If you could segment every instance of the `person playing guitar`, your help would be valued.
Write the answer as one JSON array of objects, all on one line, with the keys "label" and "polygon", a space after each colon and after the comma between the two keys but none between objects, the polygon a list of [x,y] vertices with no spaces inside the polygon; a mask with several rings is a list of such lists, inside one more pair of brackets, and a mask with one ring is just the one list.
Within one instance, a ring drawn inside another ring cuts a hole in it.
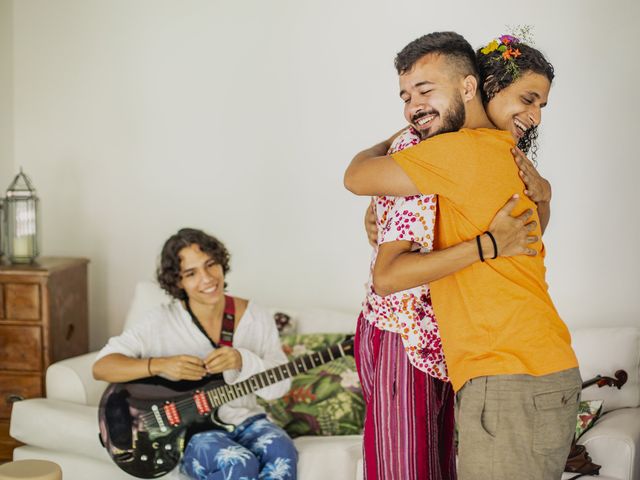
[{"label": "person playing guitar", "polygon": [[[163,246],[157,276],[160,286],[176,300],[153,310],[144,321],[111,338],[99,354],[93,368],[94,378],[112,383],[120,383],[158,376],[174,381],[199,381],[220,373],[228,385],[239,384],[257,373],[288,362],[281,347],[275,322],[267,312],[250,301],[225,295],[225,276],[229,269],[229,253],[221,241],[199,230],[184,228],[169,238]],[[296,479],[297,453],[292,441],[283,430],[266,419],[263,409],[257,404],[256,395],[268,400],[282,397],[290,388],[290,380],[285,379],[250,394],[239,397],[220,406],[214,420],[222,430],[212,424],[206,430],[189,434],[179,468],[181,473],[193,479],[243,478],[280,479]]]}]

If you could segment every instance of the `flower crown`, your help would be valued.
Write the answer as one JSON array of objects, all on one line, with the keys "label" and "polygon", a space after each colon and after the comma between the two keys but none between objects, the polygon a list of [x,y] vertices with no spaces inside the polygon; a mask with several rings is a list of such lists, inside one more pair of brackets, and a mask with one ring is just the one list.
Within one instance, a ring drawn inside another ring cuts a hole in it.
[{"label": "flower crown", "polygon": [[522,41],[518,38],[511,35],[503,35],[498,38],[491,41],[491,42],[479,51],[485,55],[489,55],[493,52],[497,51],[501,54],[493,58],[493,60],[499,61],[501,60],[505,62],[507,72],[511,74],[514,79],[518,77],[519,73],[519,68],[515,61],[515,59],[521,56],[521,53],[517,46]]}]

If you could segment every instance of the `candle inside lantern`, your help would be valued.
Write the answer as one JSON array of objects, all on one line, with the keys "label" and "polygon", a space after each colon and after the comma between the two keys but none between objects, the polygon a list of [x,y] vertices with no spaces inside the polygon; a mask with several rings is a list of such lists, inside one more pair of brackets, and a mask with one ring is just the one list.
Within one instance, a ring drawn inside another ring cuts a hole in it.
[{"label": "candle inside lantern", "polygon": [[33,245],[34,239],[33,235],[26,235],[24,236],[18,236],[13,239],[12,252],[12,257],[14,260],[18,260],[23,257],[25,260],[30,261],[33,255]]}]

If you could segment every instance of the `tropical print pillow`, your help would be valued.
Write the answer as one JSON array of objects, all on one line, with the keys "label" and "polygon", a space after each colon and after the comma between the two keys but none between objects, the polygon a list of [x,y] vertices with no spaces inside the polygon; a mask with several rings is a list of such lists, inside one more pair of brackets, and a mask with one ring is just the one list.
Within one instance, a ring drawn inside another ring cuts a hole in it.
[{"label": "tropical print pillow", "polygon": [[587,401],[580,401],[578,409],[576,431],[576,439],[580,438],[587,430],[593,426],[593,425],[600,416],[602,411],[603,400],[591,400]]},{"label": "tropical print pillow", "polygon": [[[269,402],[259,399],[271,420],[286,430],[292,438],[304,435],[326,436],[359,434],[362,432],[364,416],[364,402],[353,356],[347,356],[319,366],[293,378],[291,389],[283,398]],[[290,360],[296,357],[318,351],[345,340],[348,336],[344,334],[302,334],[298,335],[285,335],[281,337],[283,349]]]}]

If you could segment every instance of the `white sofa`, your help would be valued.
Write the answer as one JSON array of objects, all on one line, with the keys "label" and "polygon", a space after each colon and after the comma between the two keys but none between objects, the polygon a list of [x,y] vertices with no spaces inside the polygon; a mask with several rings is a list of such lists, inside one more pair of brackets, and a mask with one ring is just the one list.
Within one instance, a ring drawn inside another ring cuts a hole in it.
[{"label": "white sofa", "polygon": [[[133,479],[114,465],[98,441],[97,405],[106,384],[92,379],[91,368],[96,352],[55,363],[47,371],[47,398],[29,399],[14,404],[11,422],[11,436],[27,444],[14,450],[14,459],[44,459],[54,461],[62,467],[65,480],[106,480]],[[591,387],[583,392],[583,398],[604,400],[604,416],[581,439],[595,462],[602,465],[600,480],[640,480],[640,328],[621,328],[584,329],[573,332],[574,346],[581,364],[581,372],[584,380],[600,373],[610,375],[618,369],[625,369],[629,375],[628,383],[619,391],[614,389]],[[301,480],[361,480],[362,473],[361,436],[344,436],[340,437],[301,437],[294,440],[299,453],[298,476]],[[294,315],[298,322],[298,333],[327,332],[353,332],[356,316],[327,311],[309,310]],[[125,325],[131,324],[145,310],[165,299],[156,286],[149,283],[140,283]]]}]

